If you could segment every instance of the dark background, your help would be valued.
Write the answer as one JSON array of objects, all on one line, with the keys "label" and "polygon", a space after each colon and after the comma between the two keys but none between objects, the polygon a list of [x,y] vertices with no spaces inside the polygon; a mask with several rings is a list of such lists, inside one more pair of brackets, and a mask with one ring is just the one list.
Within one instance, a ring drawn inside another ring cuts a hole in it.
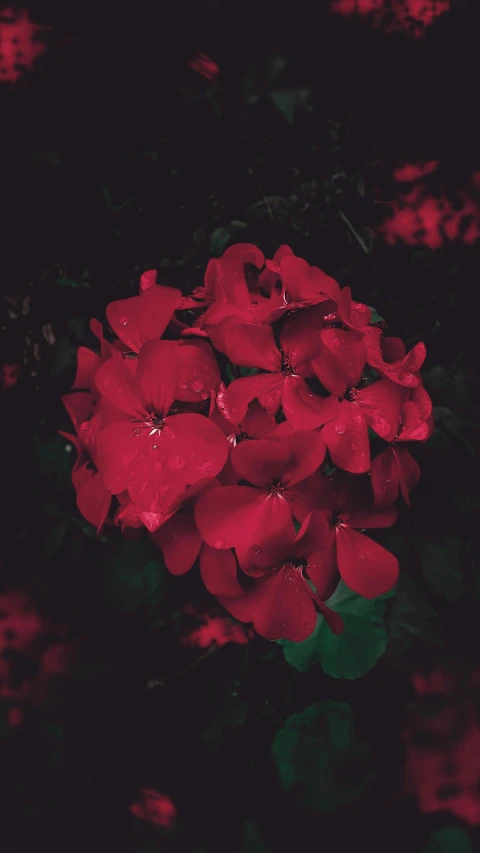
[{"label": "dark background", "polygon": [[[83,638],[82,665],[14,735],[2,727],[1,851],[24,851],[41,840],[52,850],[261,850],[242,842],[245,818],[255,820],[271,849],[365,845],[374,850],[421,850],[429,831],[446,818],[422,816],[403,792],[401,735],[409,705],[411,671],[445,659],[475,661],[478,648],[478,391],[478,309],[479,243],[466,245],[460,233],[434,251],[423,244],[390,246],[376,233],[400,187],[391,174],[401,164],[434,159],[441,165],[427,180],[428,192],[458,205],[480,163],[478,108],[480,17],[477,3],[459,0],[418,39],[374,28],[368,20],[329,15],[327,2],[294,4],[205,2],[112,4],[43,2],[29,2],[30,19],[45,26],[46,53],[12,86],[0,83],[1,363],[21,365],[19,383],[1,393],[2,511],[2,588],[26,588],[38,608],[54,623],[66,623],[66,639]],[[188,291],[201,284],[208,257],[220,254],[229,239],[255,242],[269,257],[282,242],[353,289],[354,297],[376,307],[388,322],[388,333],[427,344],[425,383],[436,405],[436,431],[428,445],[414,449],[423,473],[408,515],[402,512],[397,529],[380,540],[399,552],[403,571],[415,585],[406,629],[395,627],[389,649],[372,673],[357,681],[333,680],[317,670],[295,677],[277,646],[256,640],[245,647],[227,646],[175,679],[199,655],[177,643],[177,612],[186,599],[212,607],[193,572],[184,579],[166,579],[157,613],[119,607],[116,580],[99,579],[104,547],[115,548],[115,535],[105,544],[58,512],[78,518],[63,441],[54,437],[69,424],[59,399],[73,381],[77,345],[95,345],[87,326],[92,315],[103,320],[106,303],[136,293],[143,269],[156,266],[161,281]],[[269,757],[270,740],[287,715],[322,697],[351,703],[360,732],[375,748],[378,772],[371,792],[358,803],[318,819],[296,809],[280,790]],[[169,837],[132,818],[127,807],[146,784],[171,795],[181,815],[181,830]],[[461,592],[445,597],[425,577],[417,555],[433,542],[443,570]],[[233,679],[249,711],[244,725],[222,722],[227,703],[221,688]],[[188,66],[198,50],[210,55],[221,69],[213,84]],[[168,687],[146,688],[148,679],[169,678]],[[222,740],[212,745],[212,715]]]}]

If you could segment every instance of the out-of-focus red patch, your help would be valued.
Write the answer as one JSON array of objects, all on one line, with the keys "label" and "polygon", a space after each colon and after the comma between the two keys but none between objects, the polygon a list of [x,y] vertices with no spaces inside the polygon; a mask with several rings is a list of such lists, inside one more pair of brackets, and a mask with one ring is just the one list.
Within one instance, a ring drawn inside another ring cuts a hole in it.
[{"label": "out-of-focus red patch", "polygon": [[178,811],[170,798],[164,794],[158,792],[151,788],[145,788],[140,791],[139,797],[136,802],[130,805],[130,812],[140,819],[149,821],[165,828],[172,828]]},{"label": "out-of-focus red patch", "polygon": [[18,381],[20,370],[20,366],[14,362],[10,364],[6,363],[1,365],[0,372],[0,385],[2,392],[16,385]]},{"label": "out-of-focus red patch", "polygon": [[347,17],[354,16],[371,17],[372,26],[383,28],[386,33],[397,32],[403,32],[414,38],[418,38],[424,35],[427,28],[433,24],[435,20],[448,11],[450,4],[450,0],[331,0],[330,9],[332,13]]},{"label": "out-of-focus red patch", "polygon": [[394,170],[393,175],[394,179],[399,182],[413,182],[423,177],[436,171],[439,165],[439,160],[430,160],[432,161],[424,162],[418,161],[415,163],[406,164]]},{"label": "out-of-focus red patch", "polygon": [[19,727],[22,723],[24,718],[24,714],[23,710],[19,707],[14,706],[9,709],[7,719],[8,724],[11,728],[15,728]]},{"label": "out-of-focus red patch", "polygon": [[47,695],[54,677],[66,674],[77,657],[80,650],[81,641],[59,642],[63,635],[63,629],[51,625],[37,613],[26,595],[19,590],[14,590],[0,596],[0,699],[13,703],[8,712],[8,722],[11,727],[21,725],[27,705],[41,703]]},{"label": "out-of-focus red patch", "polygon": [[37,39],[39,34],[45,27],[38,26],[30,21],[28,10],[13,10],[13,8],[7,8],[0,11],[0,83],[5,82],[15,83],[25,69],[31,69],[36,58],[46,51],[46,45]]},{"label": "out-of-focus red patch", "polygon": [[207,55],[203,53],[197,53],[195,57],[190,60],[189,64],[191,68],[202,76],[211,81],[213,81],[218,74],[220,69],[217,63]]},{"label": "out-of-focus red patch", "polygon": [[[480,205],[474,196],[480,185],[478,173],[474,173],[471,180],[471,188],[457,191],[455,202],[442,193],[434,196],[425,183],[418,183],[408,191],[402,193],[393,201],[386,203],[391,209],[391,213],[380,226],[378,230],[387,242],[393,245],[399,240],[409,245],[425,245],[432,249],[440,248],[444,242],[458,240],[466,244],[473,244],[480,236]],[[396,169],[393,176],[397,181],[416,180],[423,168],[422,176],[432,173],[437,166],[437,161],[430,161],[423,166],[419,164],[400,168],[400,178]]]},{"label": "out-of-focus red patch", "polygon": [[253,631],[240,623],[236,623],[224,616],[215,616],[208,613],[199,614],[193,606],[186,606],[183,612],[198,619],[200,624],[184,634],[181,639],[182,645],[193,647],[206,648],[212,645],[223,646],[229,643],[235,643],[244,646],[253,635]]},{"label": "out-of-focus red patch", "polygon": [[426,813],[447,811],[471,825],[480,825],[480,730],[475,711],[478,700],[479,677],[476,669],[466,680],[452,670],[438,669],[427,676],[417,674],[413,678],[413,685],[419,698],[411,711],[405,735],[407,750],[405,770],[405,780],[407,791],[416,797],[420,810]]}]

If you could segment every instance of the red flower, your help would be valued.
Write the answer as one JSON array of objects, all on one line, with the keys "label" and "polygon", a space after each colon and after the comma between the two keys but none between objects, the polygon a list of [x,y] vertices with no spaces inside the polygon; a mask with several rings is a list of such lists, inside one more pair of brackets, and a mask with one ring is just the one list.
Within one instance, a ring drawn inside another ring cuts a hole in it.
[{"label": "red flower", "polygon": [[269,372],[235,380],[228,387],[227,396],[232,415],[240,422],[245,416],[248,404],[256,398],[268,413],[275,414],[281,406],[287,418],[295,428],[304,430],[313,429],[328,421],[333,415],[338,404],[333,398],[322,398],[312,393],[305,379],[314,375],[311,360],[317,345],[318,333],[324,324],[324,309],[320,306],[290,317],[286,321],[280,333],[280,350],[276,346],[273,330],[267,325],[237,323],[229,327],[227,343],[227,354],[233,363],[242,366],[260,368]]},{"label": "red flower", "polygon": [[422,383],[418,373],[424,362],[426,355],[426,349],[423,342],[417,343],[408,354],[400,338],[382,337],[381,330],[376,327],[369,327],[366,331],[365,338],[367,346],[367,362],[380,374],[401,385],[412,389]]},{"label": "red flower", "polygon": [[210,81],[214,80],[219,72],[219,67],[217,63],[207,55],[203,53],[198,53],[189,63],[190,67],[195,71]]},{"label": "red flower", "polygon": [[[116,421],[107,425],[101,432],[99,440],[99,466],[108,485],[115,495],[127,490],[132,500],[141,509],[151,513],[164,510],[189,486],[208,476],[215,476],[222,468],[228,456],[228,445],[220,430],[207,418],[198,414],[170,414],[176,393],[182,393],[182,361],[178,355],[180,342],[166,341],[147,341],[140,352],[135,379],[121,361],[112,359],[105,363],[96,374],[97,387],[105,400],[117,409]],[[198,382],[198,392],[201,397],[210,381],[210,365],[206,362],[192,385],[184,389],[189,394]],[[144,293],[155,292],[153,288]]]},{"label": "red flower", "polygon": [[245,441],[233,448],[231,460],[238,479],[249,482],[251,486],[241,485],[226,486],[211,491],[199,499],[195,512],[196,523],[205,541],[216,549],[228,549],[242,543],[244,547],[267,542],[290,530],[293,536],[293,516],[302,520],[310,510],[311,495],[305,482],[318,468],[325,455],[324,443],[319,433],[296,431],[282,441],[264,440]]},{"label": "red flower", "polygon": [[[257,578],[244,589],[236,578],[236,563],[217,567],[210,565],[208,573],[204,573],[204,581],[207,587],[234,617],[244,622],[253,622],[256,632],[268,639],[288,639],[299,642],[307,638],[315,628],[317,609],[321,612],[332,631],[338,634],[343,630],[343,620],[323,602],[334,592],[338,577],[331,574],[322,576],[316,569],[317,563],[316,551],[323,547],[322,532],[314,513],[308,516],[297,535],[287,530],[263,545],[259,542],[249,548],[245,541],[236,550],[243,568]],[[229,569],[233,592],[225,594],[225,577]],[[305,571],[311,579],[316,575],[315,592],[306,578]]]},{"label": "red flower", "polygon": [[342,401],[331,420],[324,426],[321,432],[334,464],[346,471],[357,474],[364,473],[370,469],[370,446],[368,434],[369,427],[386,441],[391,441],[396,435],[399,428],[401,413],[401,404],[406,394],[405,389],[387,379],[382,379],[362,389],[351,388],[348,394],[348,399]]},{"label": "red flower", "polygon": [[400,491],[407,505],[410,506],[409,492],[418,484],[420,476],[420,468],[406,447],[396,443],[413,440],[424,441],[429,437],[433,429],[432,404],[429,395],[420,384],[410,392],[411,399],[402,404],[400,414],[401,419],[399,430],[392,445],[376,457],[372,462],[371,479],[374,495],[375,506],[379,508],[390,506],[397,498]]},{"label": "red flower", "polygon": [[[347,587],[365,598],[375,598],[392,589],[398,579],[398,560],[383,547],[359,531],[365,528],[378,528],[391,526],[396,521],[397,513],[393,507],[380,510],[372,506],[368,481],[364,479],[351,478],[342,472],[337,472],[330,477],[318,477],[319,487],[317,523],[324,525],[327,531],[325,550],[317,555],[316,572],[320,572],[320,578],[329,577],[336,566]],[[312,579],[316,583],[315,574],[311,573]]]}]

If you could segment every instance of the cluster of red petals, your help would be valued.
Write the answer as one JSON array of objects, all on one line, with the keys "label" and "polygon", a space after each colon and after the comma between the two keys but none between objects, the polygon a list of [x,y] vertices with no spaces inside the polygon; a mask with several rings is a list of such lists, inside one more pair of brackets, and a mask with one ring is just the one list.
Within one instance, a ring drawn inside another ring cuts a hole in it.
[{"label": "cluster of red petals", "polygon": [[80,347],[74,389],[63,398],[76,434],[63,433],[78,449],[72,476],[80,512],[100,531],[104,523],[115,524],[130,538],[146,530],[163,553],[166,566],[175,576],[187,573],[198,559],[203,583],[236,619],[253,625],[265,638],[302,641],[313,631],[319,611],[335,633],[343,630],[341,620],[326,604],[340,579],[358,594],[372,599],[394,587],[398,572],[397,560],[363,531],[395,523],[395,501],[400,494],[406,503],[421,473],[407,446],[427,439],[432,431],[432,406],[419,372],[426,355],[422,342],[407,352],[401,339],[384,335],[384,322],[372,324],[372,311],[333,279],[282,245],[270,260],[253,244],[236,244],[207,265],[204,284],[189,295],[157,283],[155,270],[142,275],[139,295],[109,304],[105,313],[117,340],[108,344],[97,320],[90,326],[99,341],[99,354]]},{"label": "cluster of red petals", "polygon": [[405,779],[408,792],[416,797],[420,810],[426,813],[447,811],[470,825],[480,825],[480,731],[477,712],[480,672],[478,668],[461,679],[458,673],[444,669],[436,669],[429,675],[418,674],[414,676],[413,683],[418,699],[411,712],[405,735],[407,751],[405,771]]},{"label": "cluster of red petals", "polygon": [[397,32],[402,32],[414,38],[419,38],[423,36],[427,28],[433,24],[435,20],[448,11],[450,6],[450,0],[331,0],[330,9],[332,13],[347,17],[352,16],[369,17],[375,27],[381,27],[386,33]]},{"label": "cluster of red petals", "polygon": [[425,245],[432,249],[438,249],[446,242],[458,240],[467,244],[472,244],[480,238],[480,209],[478,201],[478,192],[480,173],[476,172],[471,176],[469,187],[459,189],[454,203],[443,191],[434,195],[422,179],[435,172],[439,165],[439,161],[432,161],[406,164],[394,170],[393,177],[397,182],[412,185],[405,189],[393,200],[385,203],[391,208],[389,215],[380,226],[379,232],[390,245],[402,242],[408,245]]},{"label": "cluster of red petals", "polygon": [[31,69],[35,59],[46,51],[46,44],[37,38],[38,34],[46,28],[35,25],[30,20],[28,11],[24,9],[18,11],[11,8],[0,9],[0,84],[4,82],[15,83],[21,75],[23,69]]},{"label": "cluster of red petals", "polygon": [[41,701],[45,697],[51,677],[64,673],[74,661],[75,651],[72,644],[60,642],[62,631],[55,630],[35,609],[27,596],[18,589],[0,595],[0,699],[8,705],[7,721],[12,728],[22,724],[28,704]]},{"label": "cluster of red petals", "polygon": [[251,635],[251,630],[225,616],[208,613],[198,613],[193,606],[189,605],[183,608],[183,613],[194,620],[195,627],[185,631],[181,638],[181,643],[187,647],[208,648],[213,645],[221,647],[229,643],[241,645],[246,645]]}]

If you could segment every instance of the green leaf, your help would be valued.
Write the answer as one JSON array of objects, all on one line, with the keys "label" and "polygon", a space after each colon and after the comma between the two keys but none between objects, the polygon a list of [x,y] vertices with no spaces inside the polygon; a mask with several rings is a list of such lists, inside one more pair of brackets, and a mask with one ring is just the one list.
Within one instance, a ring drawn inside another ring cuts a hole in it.
[{"label": "green leaf", "polygon": [[370,306],[368,306],[371,312],[371,324],[375,324],[379,322],[384,322],[384,318],[380,315],[379,314],[374,307]]},{"label": "green leaf", "polygon": [[302,109],[305,111],[311,111],[308,101],[310,90],[301,88],[295,88],[291,89],[275,89],[270,92],[270,95],[274,104],[288,122],[293,124],[297,109]]},{"label": "green leaf", "polygon": [[466,832],[459,828],[450,826],[438,828],[432,831],[423,849],[422,853],[473,853],[473,846]]},{"label": "green leaf", "polygon": [[158,617],[161,613],[167,621],[172,610],[165,582],[165,570],[160,559],[152,559],[149,543],[145,541],[126,541],[122,540],[107,548],[107,554],[102,553],[98,560],[97,574],[100,593],[114,609],[128,613],[145,611]]},{"label": "green leaf", "polygon": [[326,700],[308,706],[303,713],[290,716],[282,729],[277,732],[272,747],[272,757],[283,787],[297,798],[305,808],[321,812],[330,811],[359,797],[365,790],[372,779],[372,758],[369,746],[355,737],[352,710],[348,704],[332,700]]},{"label": "green leaf", "polygon": [[247,227],[247,223],[236,220],[233,220],[228,226],[224,226],[217,229],[211,234],[209,244],[209,251],[213,256],[218,257],[222,254],[227,245],[232,239],[235,234]]},{"label": "green leaf", "polygon": [[447,601],[451,602],[461,599],[465,594],[465,589],[462,571],[463,551],[463,545],[461,541],[451,536],[447,536],[442,539],[441,544],[433,542],[420,542],[416,544],[416,549],[421,555],[421,574],[435,592],[444,596]]},{"label": "green leaf", "polygon": [[242,377],[255,375],[259,373],[259,368],[245,367],[240,367],[240,373]]},{"label": "green leaf", "polygon": [[379,598],[371,600],[364,599],[353,592],[341,581],[334,594],[328,601],[328,606],[340,614],[344,621],[344,631],[339,635],[333,634],[322,616],[318,615],[315,629],[312,635],[300,644],[287,640],[281,640],[285,657],[288,663],[303,672],[308,671],[317,663],[321,663],[324,672],[332,677],[352,679],[359,678],[371,670],[386,649],[388,637],[383,620],[386,598],[392,596],[393,592]]}]

